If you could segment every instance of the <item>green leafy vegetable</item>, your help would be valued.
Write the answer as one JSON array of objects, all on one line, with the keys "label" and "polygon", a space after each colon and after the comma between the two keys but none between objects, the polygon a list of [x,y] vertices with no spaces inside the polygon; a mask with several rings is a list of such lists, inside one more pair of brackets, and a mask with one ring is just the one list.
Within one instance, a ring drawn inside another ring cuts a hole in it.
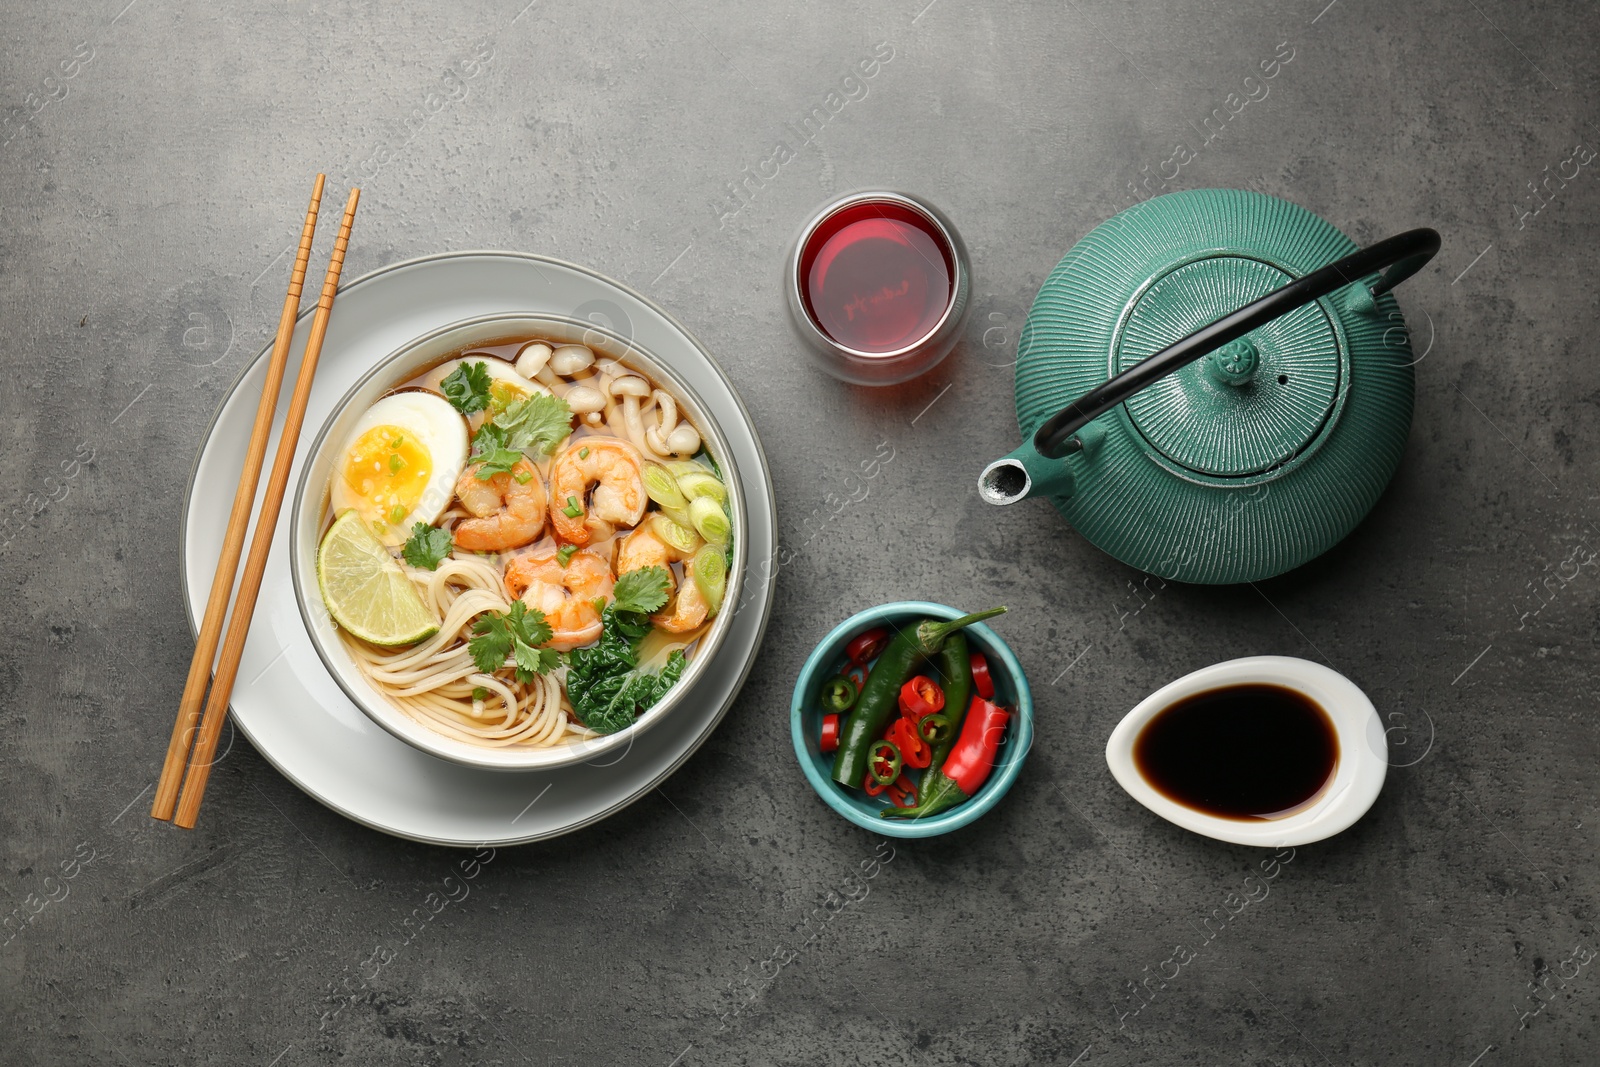
[{"label": "green leafy vegetable", "polygon": [[598,644],[570,652],[566,691],[581,722],[598,733],[612,733],[630,726],[638,716],[658,702],[680,678],[688,660],[680,649],[673,651],[659,672],[637,670],[637,648],[652,626],[642,614],[620,609],[618,604],[610,604],[602,612],[603,632]]},{"label": "green leafy vegetable", "polygon": [[545,393],[535,393],[511,404],[492,421],[505,433],[508,447],[551,454],[571,432],[572,411],[565,400]]},{"label": "green leafy vegetable", "polygon": [[667,602],[670,580],[666,567],[652,566],[626,572],[616,580],[613,591],[614,605],[618,612],[644,614],[659,610]]},{"label": "green leafy vegetable", "polygon": [[486,422],[474,436],[469,461],[479,463],[474,477],[486,481],[499,473],[509,473],[517,463],[524,458],[522,451],[508,445],[505,432],[493,422]]},{"label": "green leafy vegetable", "polygon": [[561,656],[553,650],[536,647],[552,639],[552,631],[541,611],[528,608],[521,600],[513,603],[509,612],[489,611],[478,617],[473,628],[474,636],[469,643],[469,652],[477,668],[484,673],[493,673],[505,666],[508,656],[514,660],[517,680],[525,683],[559,665]]},{"label": "green leafy vegetable", "polygon": [[490,377],[486,364],[482,362],[470,363],[463,361],[441,381],[441,388],[447,400],[464,416],[486,409],[490,403]]},{"label": "green leafy vegetable", "polygon": [[453,547],[452,537],[449,531],[437,528],[421,522],[413,524],[412,531],[403,548],[403,558],[410,565],[435,571],[441,562],[450,555]]}]

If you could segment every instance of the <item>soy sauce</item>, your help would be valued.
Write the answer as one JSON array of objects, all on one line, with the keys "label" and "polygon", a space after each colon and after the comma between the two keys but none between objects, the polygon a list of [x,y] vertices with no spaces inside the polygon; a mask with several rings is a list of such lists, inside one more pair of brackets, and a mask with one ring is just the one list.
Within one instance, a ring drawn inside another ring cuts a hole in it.
[{"label": "soy sauce", "polygon": [[852,205],[823,221],[811,235],[801,257],[802,295],[812,319],[831,340],[859,352],[875,354],[900,351],[925,338],[938,324],[951,300],[953,267],[950,250],[933,221],[898,203],[886,201]]},{"label": "soy sauce", "polygon": [[1133,763],[1150,786],[1174,802],[1212,816],[1243,820],[1267,820],[1291,815],[1316,798],[1331,779],[1339,758],[1339,745],[1332,721],[1322,706],[1296,690],[1269,684],[1244,684],[1208,690],[1184,698],[1158,712],[1139,733],[1133,747]]}]

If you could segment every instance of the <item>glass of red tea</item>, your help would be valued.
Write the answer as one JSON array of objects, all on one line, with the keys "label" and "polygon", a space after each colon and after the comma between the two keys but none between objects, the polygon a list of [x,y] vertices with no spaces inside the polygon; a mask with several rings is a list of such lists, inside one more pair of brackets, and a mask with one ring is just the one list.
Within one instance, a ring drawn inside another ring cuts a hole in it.
[{"label": "glass of red tea", "polygon": [[802,229],[787,260],[787,295],[795,328],[823,368],[841,380],[866,385],[887,385],[907,381],[937,365],[956,344],[969,303],[970,267],[965,247],[954,227],[933,205],[899,192],[871,191],[854,193],[823,207]]}]

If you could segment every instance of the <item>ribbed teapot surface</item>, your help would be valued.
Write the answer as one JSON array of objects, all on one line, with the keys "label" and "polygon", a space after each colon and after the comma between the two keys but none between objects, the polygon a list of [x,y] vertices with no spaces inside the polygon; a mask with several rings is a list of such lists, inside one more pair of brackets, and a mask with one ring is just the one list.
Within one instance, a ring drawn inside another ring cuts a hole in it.
[{"label": "ribbed teapot surface", "polygon": [[[1162,577],[1201,583],[1231,583],[1269,578],[1316,557],[1343,538],[1374,505],[1399,464],[1409,431],[1414,387],[1411,347],[1397,304],[1389,293],[1375,299],[1354,285],[1265,324],[1237,341],[1157,381],[1091,424],[1090,447],[1065,459],[1076,488],[1052,503],[1087,540],[1125,563]],[[1129,208],[1095,228],[1067,253],[1041,287],[1022,332],[1016,376],[1016,407],[1025,441],[1055,412],[1117,373],[1242,306],[1355,250],[1357,245],[1326,221],[1289,201],[1232,189],[1171,193]]]}]

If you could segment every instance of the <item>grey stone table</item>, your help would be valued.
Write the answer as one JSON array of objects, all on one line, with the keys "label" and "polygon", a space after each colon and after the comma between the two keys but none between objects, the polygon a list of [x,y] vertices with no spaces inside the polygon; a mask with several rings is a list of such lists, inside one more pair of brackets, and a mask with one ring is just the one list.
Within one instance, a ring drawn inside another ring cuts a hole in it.
[{"label": "grey stone table", "polygon": [[[95,0],[76,5],[6,3],[0,21],[1,594],[0,1063],[435,1064],[1543,1064],[1593,1062],[1600,1002],[1596,775],[1600,576],[1588,567],[1600,479],[1596,8],[1582,0],[1242,0],[1236,3],[617,3],[254,3]],[[443,913],[354,998],[345,995],[459,855],[385,837],[324,810],[239,742],[217,770],[197,832],[151,822],[145,812],[191,649],[178,574],[179,500],[206,421],[239,369],[269,340],[310,175],[322,168],[335,204],[357,178],[366,192],[349,271],[443,250],[503,246],[590,264],[671,308],[715,351],[755,416],[773,466],[784,542],[805,547],[779,578],[774,619],[749,685],[711,741],[659,792],[586,832],[496,854],[469,900]],[[978,466],[1015,445],[1010,362],[1031,295],[1061,254],[1100,219],[1156,191],[1210,186],[1254,188],[1304,204],[1364,242],[1419,224],[1444,233],[1440,257],[1399,293],[1423,357],[1410,448],[1395,482],[1362,527],[1322,560],[1257,588],[1163,587],[1092,549],[1042,504],[990,510],[970,488]],[[968,832],[891,850],[830,814],[808,789],[789,750],[786,699],[806,649],[834,622],[865,605],[908,597],[1013,607],[1002,623],[1038,693],[1038,745],[1006,802]],[[1101,748],[1120,714],[1157,685],[1208,662],[1259,652],[1324,660],[1368,689],[1389,724],[1395,766],[1376,808],[1345,835],[1295,852],[1262,894],[1245,886],[1263,854],[1178,831],[1133,803],[1108,777]],[[888,392],[841,387],[805,364],[788,334],[777,280],[779,256],[801,218],[828,196],[868,184],[918,191],[956,219],[974,255],[976,309],[962,347],[928,378]],[[823,523],[847,472],[885,441],[895,452],[867,499]],[[807,917],[876,853],[872,892],[823,925]]]}]

